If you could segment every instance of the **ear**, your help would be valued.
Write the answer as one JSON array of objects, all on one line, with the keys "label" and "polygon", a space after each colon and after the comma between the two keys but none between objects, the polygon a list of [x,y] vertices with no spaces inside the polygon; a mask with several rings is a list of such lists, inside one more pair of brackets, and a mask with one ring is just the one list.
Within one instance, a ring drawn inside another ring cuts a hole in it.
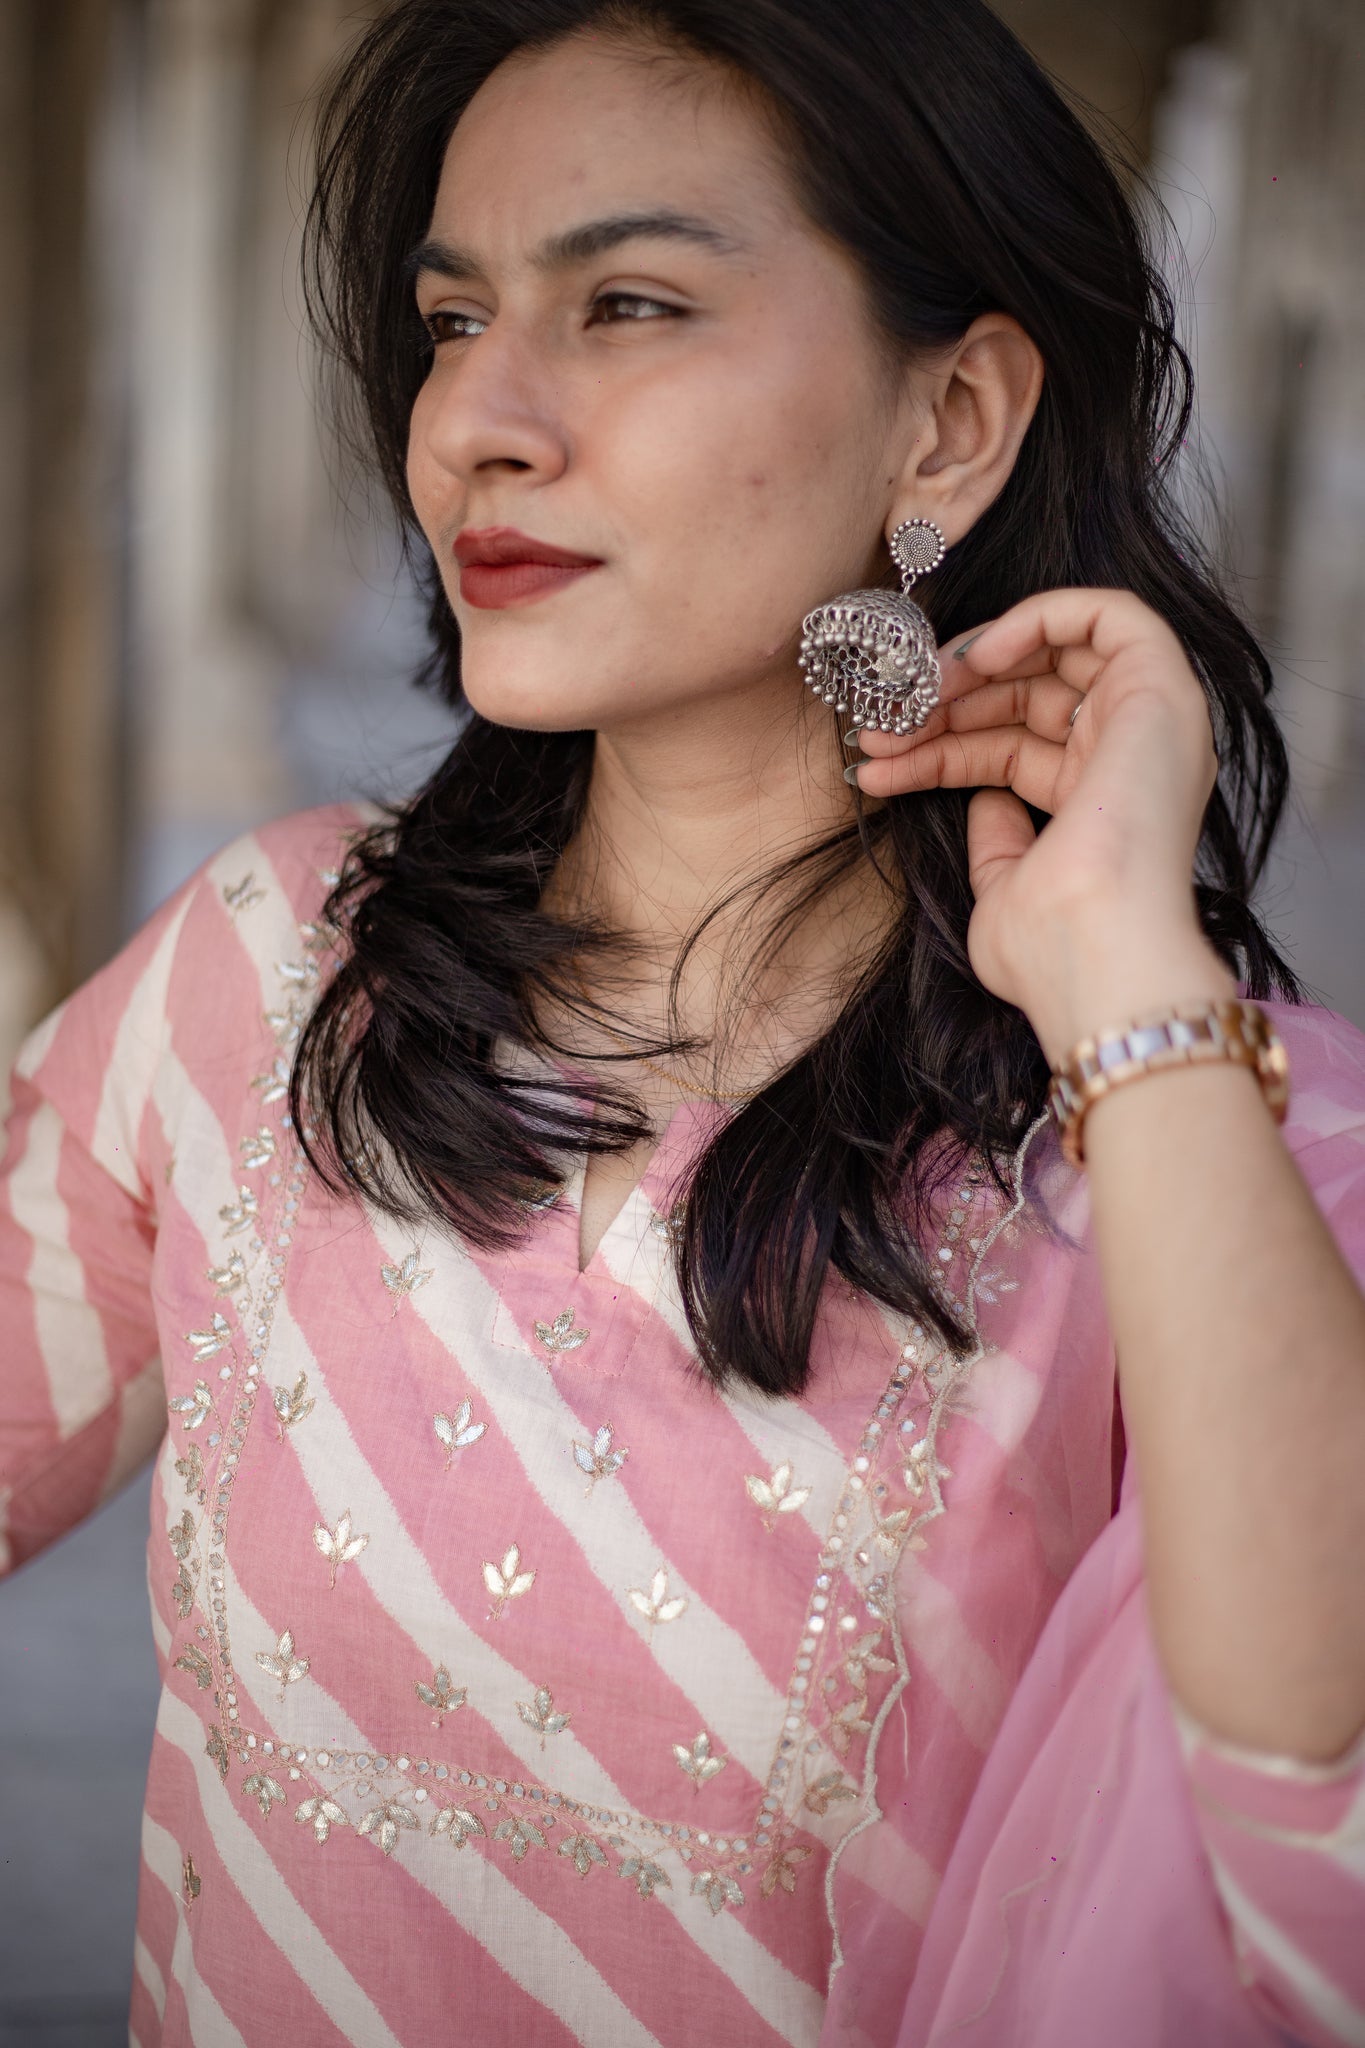
[{"label": "ear", "polygon": [[1042,353],[1016,320],[1000,312],[978,317],[948,357],[917,366],[908,373],[906,399],[913,416],[913,441],[899,475],[888,533],[904,519],[915,516],[934,519],[951,543],[960,540],[998,495],[1008,479],[1041,394],[1044,372]]}]

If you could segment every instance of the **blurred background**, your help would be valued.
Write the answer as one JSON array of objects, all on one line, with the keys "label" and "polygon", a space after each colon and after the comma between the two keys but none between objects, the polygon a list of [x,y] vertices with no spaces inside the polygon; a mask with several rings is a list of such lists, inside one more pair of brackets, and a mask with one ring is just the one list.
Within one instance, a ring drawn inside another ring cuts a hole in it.
[{"label": "blurred background", "polygon": [[[407,685],[424,637],[390,534],[371,509],[338,501],[295,281],[311,94],[371,10],[350,0],[0,0],[0,1068],[32,1022],[101,963],[192,867],[243,828],[302,804],[409,788],[433,766],[449,734],[448,717]],[[1263,910],[1317,997],[1365,1027],[1365,184],[1365,11],[1358,0],[995,0],[1049,70],[1143,158],[1168,213],[1167,259],[1198,370],[1198,452],[1220,480],[1228,551],[1248,610],[1272,650],[1299,793],[1264,892]],[[139,1813],[156,1691],[142,1577],[147,1493],[142,1483],[4,1589],[0,1609],[0,2048],[97,2048],[125,2040]]]}]

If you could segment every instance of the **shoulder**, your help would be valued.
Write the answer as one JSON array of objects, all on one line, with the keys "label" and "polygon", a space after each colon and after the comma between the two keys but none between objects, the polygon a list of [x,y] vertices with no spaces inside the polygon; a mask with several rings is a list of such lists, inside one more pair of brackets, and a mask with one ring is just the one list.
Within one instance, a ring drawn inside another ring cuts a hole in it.
[{"label": "shoulder", "polygon": [[187,1067],[235,1063],[250,1047],[254,1058],[263,1025],[282,1051],[290,1050],[316,987],[329,944],[318,920],[351,846],[380,815],[357,805],[334,805],[295,813],[240,836],[208,861],[191,880],[165,994],[168,1037]]},{"label": "shoulder", "polygon": [[[294,813],[240,835],[207,860],[157,912],[95,983],[141,981],[141,999],[160,1010],[189,1053],[198,1045],[219,1045],[232,1012],[260,1014],[260,996],[273,996],[283,963],[320,940],[316,922],[351,845],[380,814],[356,805],[332,805]],[[137,967],[154,956],[160,968],[149,987]],[[204,1042],[189,1034],[207,1032]]]},{"label": "shoulder", "polygon": [[169,914],[175,916],[177,968],[171,1003],[192,1002],[200,971],[207,969],[218,983],[249,972],[252,966],[266,973],[281,947],[296,942],[301,929],[310,934],[351,846],[379,817],[379,811],[354,804],[337,804],[296,812],[240,835],[205,862],[151,921],[152,927]]},{"label": "shoulder", "polygon": [[354,804],[333,804],[292,813],[239,836],[206,862],[188,884],[204,907],[222,908],[239,920],[244,912],[268,903],[273,913],[288,911],[304,921],[318,912],[336,880],[349,849],[382,815],[377,807]]},{"label": "shoulder", "polygon": [[47,1099],[108,1170],[130,1187],[138,1186],[149,1121],[170,1128],[195,1097],[215,1103],[223,1112],[262,1076],[279,1075],[287,1061],[320,977],[325,941],[316,922],[349,847],[381,814],[356,805],[335,805],[294,814],[236,838],[189,877],[111,960],[41,1025],[22,1050],[15,1075]]}]

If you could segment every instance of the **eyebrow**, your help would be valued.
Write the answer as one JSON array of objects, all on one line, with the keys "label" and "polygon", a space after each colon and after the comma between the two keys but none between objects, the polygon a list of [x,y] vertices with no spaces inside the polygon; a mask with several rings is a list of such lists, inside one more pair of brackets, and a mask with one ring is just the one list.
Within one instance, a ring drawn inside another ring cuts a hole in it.
[{"label": "eyebrow", "polygon": [[[535,252],[531,261],[538,270],[553,271],[586,262],[627,242],[646,238],[686,242],[727,256],[741,253],[743,243],[708,220],[667,209],[624,213],[586,222],[548,238]],[[482,275],[482,267],[474,255],[438,238],[428,238],[412,251],[405,266],[410,281],[427,272],[453,280],[467,280]]]}]

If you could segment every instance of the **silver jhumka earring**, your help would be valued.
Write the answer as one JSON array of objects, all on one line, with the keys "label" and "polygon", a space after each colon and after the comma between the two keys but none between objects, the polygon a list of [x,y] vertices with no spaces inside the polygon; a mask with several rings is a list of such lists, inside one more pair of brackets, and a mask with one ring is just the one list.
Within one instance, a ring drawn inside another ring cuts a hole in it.
[{"label": "silver jhumka earring", "polygon": [[838,712],[852,712],[851,734],[864,727],[900,734],[923,726],[939,702],[941,678],[933,633],[924,612],[908,595],[917,580],[940,566],[948,549],[945,535],[933,521],[917,517],[904,521],[890,537],[889,548],[902,577],[902,592],[861,588],[841,595],[812,611],[804,620],[799,661],[813,692]]}]

